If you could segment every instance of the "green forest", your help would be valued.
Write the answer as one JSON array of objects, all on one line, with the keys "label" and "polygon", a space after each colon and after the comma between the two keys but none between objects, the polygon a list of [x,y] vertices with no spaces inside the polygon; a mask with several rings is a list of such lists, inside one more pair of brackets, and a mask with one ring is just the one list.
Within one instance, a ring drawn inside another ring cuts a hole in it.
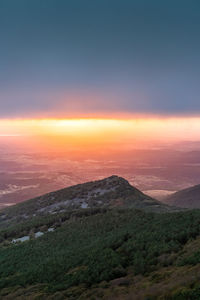
[{"label": "green forest", "polygon": [[[199,237],[200,229],[200,211],[196,210],[184,212],[160,214],[143,212],[139,210],[129,209],[96,209],[67,214],[54,215],[44,218],[36,218],[21,224],[2,229],[0,233],[1,240],[0,255],[0,299],[27,299],[27,296],[31,299],[119,299],[125,299],[130,295],[134,295],[134,299],[167,299],[171,300],[188,299],[200,299],[200,286],[199,282],[200,274],[200,241]],[[41,230],[45,231],[50,226],[54,226],[55,232],[47,232],[40,238],[17,244],[10,243],[13,236],[22,236],[33,231]]]}]

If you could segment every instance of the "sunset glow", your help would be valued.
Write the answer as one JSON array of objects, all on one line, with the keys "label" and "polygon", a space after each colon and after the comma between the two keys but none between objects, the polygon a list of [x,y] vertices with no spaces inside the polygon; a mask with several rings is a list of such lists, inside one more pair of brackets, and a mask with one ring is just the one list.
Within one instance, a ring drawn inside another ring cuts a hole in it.
[{"label": "sunset glow", "polygon": [[158,139],[171,141],[172,140],[192,140],[200,137],[200,118],[146,118],[124,119],[85,119],[45,119],[23,120],[0,120],[0,136],[30,136],[34,135],[41,136],[66,136],[73,139],[93,138],[95,142],[95,138],[110,139],[127,139],[136,138],[140,140]]}]

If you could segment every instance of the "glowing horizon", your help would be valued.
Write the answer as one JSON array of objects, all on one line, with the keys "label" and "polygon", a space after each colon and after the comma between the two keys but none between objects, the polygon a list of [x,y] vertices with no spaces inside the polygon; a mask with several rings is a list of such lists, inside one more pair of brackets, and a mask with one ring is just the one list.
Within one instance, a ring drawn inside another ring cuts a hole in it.
[{"label": "glowing horizon", "polygon": [[119,118],[81,118],[59,119],[0,119],[0,136],[29,136],[33,135],[40,136],[66,136],[77,140],[81,140],[87,138],[91,139],[92,138],[96,139],[101,138],[105,140],[108,139],[141,139],[148,139],[146,140],[155,139],[173,141],[182,139],[187,140],[200,139],[200,117],[145,117],[139,117],[137,118],[129,118],[125,119]]}]

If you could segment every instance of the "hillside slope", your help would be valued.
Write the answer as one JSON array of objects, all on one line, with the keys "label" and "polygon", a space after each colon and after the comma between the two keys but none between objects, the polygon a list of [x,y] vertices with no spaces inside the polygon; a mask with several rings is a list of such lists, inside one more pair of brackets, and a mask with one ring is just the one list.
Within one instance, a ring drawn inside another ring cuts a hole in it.
[{"label": "hillside slope", "polygon": [[[200,229],[200,211],[192,211],[164,214],[147,213],[138,210],[113,208],[99,211],[92,215],[87,215],[87,210],[82,210],[82,215],[76,215],[66,220],[60,218],[60,224],[55,226],[53,232],[47,232],[50,220],[46,219],[46,228],[31,224],[26,223],[22,229],[23,233],[29,224],[32,231],[46,230],[43,236],[36,238],[32,236],[31,240],[17,244],[10,243],[8,228],[0,232],[1,239],[4,239],[0,245],[0,299],[9,300],[14,299],[18,300],[35,299],[47,300],[61,299],[81,300],[92,299],[96,300],[103,299],[110,300],[119,299],[145,300],[149,299],[158,300],[200,300],[200,286],[199,282],[200,274],[200,241],[199,237]],[[18,230],[15,225],[14,232]]]},{"label": "hillside slope", "polygon": [[139,209],[143,209],[148,211],[161,212],[173,211],[174,209],[146,195],[128,183],[128,181],[120,177],[112,175],[113,176],[97,181],[77,185],[53,192],[44,195],[18,204],[7,208],[0,211],[0,226],[9,222],[14,222],[18,223],[28,219],[38,216],[51,215],[81,209],[89,209],[111,207],[109,208],[118,207],[131,207]]},{"label": "hillside slope", "polygon": [[163,200],[166,204],[171,205],[177,206],[178,207],[194,209],[195,208],[200,208],[200,185],[198,185],[179,191],[168,196]]}]

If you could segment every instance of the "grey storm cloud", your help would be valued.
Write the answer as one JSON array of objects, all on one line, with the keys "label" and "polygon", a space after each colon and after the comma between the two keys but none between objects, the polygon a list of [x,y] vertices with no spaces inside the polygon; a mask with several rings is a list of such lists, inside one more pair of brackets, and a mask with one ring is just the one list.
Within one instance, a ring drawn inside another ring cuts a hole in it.
[{"label": "grey storm cloud", "polygon": [[[70,110],[77,107],[85,113],[90,112],[131,112],[173,114],[200,113],[199,93],[200,63],[199,57],[200,49],[200,1],[175,0],[171,1],[112,0],[108,1],[80,0],[75,1],[53,0],[0,0],[0,117],[13,117],[30,116],[44,114],[58,114],[64,110],[70,114]],[[78,97],[71,97],[71,91],[75,92]]]}]

